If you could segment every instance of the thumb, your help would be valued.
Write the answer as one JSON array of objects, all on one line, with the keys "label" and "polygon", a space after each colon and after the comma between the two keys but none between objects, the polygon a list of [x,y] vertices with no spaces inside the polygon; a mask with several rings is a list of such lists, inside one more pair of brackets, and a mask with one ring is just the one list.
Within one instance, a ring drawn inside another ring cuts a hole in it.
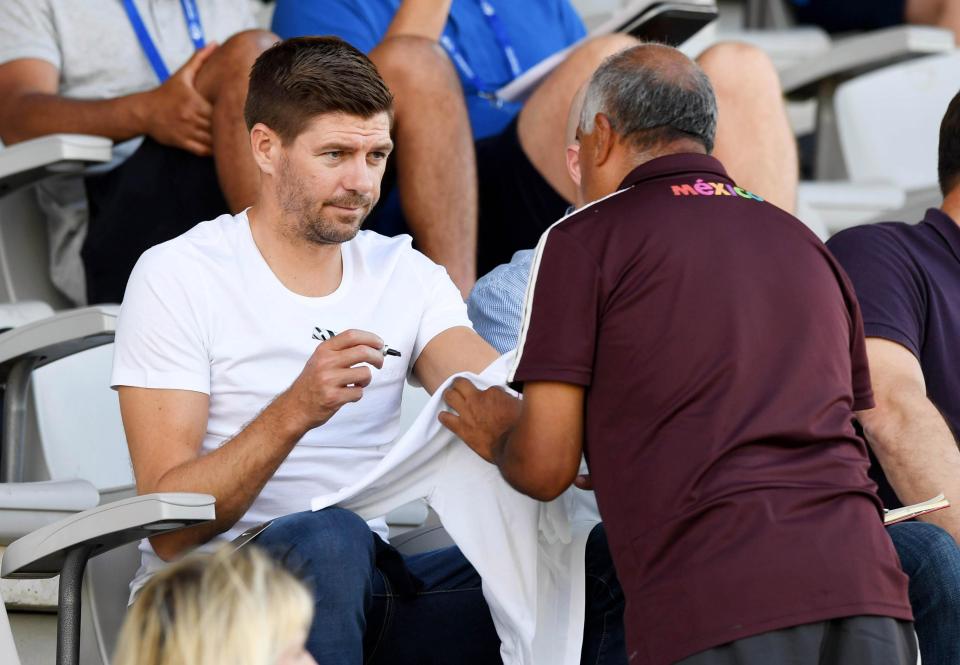
[{"label": "thumb", "polygon": [[197,73],[206,61],[216,49],[218,45],[213,41],[200,49],[196,50],[190,58],[180,69],[177,73],[186,78],[189,83],[192,84]]},{"label": "thumb", "polygon": [[584,490],[592,490],[593,488],[591,477],[588,473],[585,475],[577,475],[574,481],[574,485],[578,488]]}]

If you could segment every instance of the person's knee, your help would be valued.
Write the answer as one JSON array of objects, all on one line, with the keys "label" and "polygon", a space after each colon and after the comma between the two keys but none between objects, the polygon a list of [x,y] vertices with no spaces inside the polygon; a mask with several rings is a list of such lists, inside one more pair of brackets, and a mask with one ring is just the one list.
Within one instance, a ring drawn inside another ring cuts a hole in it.
[{"label": "person's knee", "polygon": [[582,63],[589,76],[596,69],[605,58],[624,50],[640,44],[637,39],[629,35],[621,33],[614,33],[588,39],[578,46],[571,56]]},{"label": "person's knee", "polygon": [[722,42],[711,47],[697,58],[697,62],[707,75],[716,91],[768,89],[772,93],[780,97],[781,93],[778,74],[769,56],[760,49],[749,44],[738,42]]},{"label": "person's knee", "polygon": [[341,573],[349,569],[355,569],[362,574],[373,566],[374,556],[373,534],[363,519],[354,513],[340,508],[328,508],[320,511],[308,511],[285,516],[276,520],[256,539],[258,544],[293,569],[305,568],[315,574],[319,566]]},{"label": "person's knee", "polygon": [[219,48],[226,60],[248,69],[258,56],[281,39],[272,32],[260,29],[251,29],[236,34],[227,39]]},{"label": "person's knee", "polygon": [[435,41],[415,36],[397,36],[387,38],[371,52],[370,57],[376,66],[381,76],[394,94],[402,96],[406,91],[421,94],[433,94],[439,89],[444,89],[458,95],[462,94],[459,81],[452,64],[443,49]]}]

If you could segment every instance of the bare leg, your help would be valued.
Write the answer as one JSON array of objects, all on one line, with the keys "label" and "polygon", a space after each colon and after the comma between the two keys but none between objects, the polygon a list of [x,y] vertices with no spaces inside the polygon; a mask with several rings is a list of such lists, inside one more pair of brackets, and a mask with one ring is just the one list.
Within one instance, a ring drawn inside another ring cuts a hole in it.
[{"label": "bare leg", "polygon": [[[787,119],[778,77],[769,58],[759,50],[745,44],[723,43],[709,49],[697,60],[713,84],[717,96],[719,113],[715,154],[739,183],[789,211],[794,210],[798,175],[796,144]],[[521,111],[518,125],[521,145],[535,167],[558,192],[570,201],[574,200],[574,186],[567,175],[564,159],[566,142],[564,130],[569,107],[574,95],[606,56],[639,43],[630,36],[612,35],[589,41],[574,51],[540,86]]]},{"label": "bare leg", "polygon": [[243,109],[246,98],[250,69],[257,56],[280,39],[271,33],[259,30],[250,30],[235,35],[219,46],[201,68],[196,80],[197,90],[213,104],[213,151],[221,189],[231,210],[236,213],[254,203],[259,185],[259,171],[253,159],[249,143],[249,135],[243,116]]},{"label": "bare leg", "polygon": [[574,201],[575,188],[567,173],[565,160],[566,148],[565,128],[572,99],[583,83],[587,81],[604,58],[623,49],[638,44],[637,40],[627,35],[616,34],[589,40],[572,52],[539,86],[521,110],[518,120],[518,132],[521,146],[531,162],[552,187],[568,201]]},{"label": "bare leg", "polygon": [[398,185],[404,214],[420,249],[433,260],[446,268],[454,282],[466,297],[476,279],[477,223],[478,215],[476,163],[471,129],[460,82],[447,56],[435,42],[422,37],[399,36],[386,39],[369,54],[395,98],[395,133]]},{"label": "bare leg", "polygon": [[749,45],[737,43],[722,43],[710,48],[698,58],[698,62],[710,79],[716,93],[719,114],[714,153],[738,184],[760,195],[789,213],[795,210],[798,175],[798,163],[796,143],[786,115],[778,76],[768,57],[761,51]]},{"label": "bare leg", "polygon": [[908,23],[933,25],[949,29],[954,32],[956,41],[960,45],[960,0],[907,0],[905,11],[905,19]]}]

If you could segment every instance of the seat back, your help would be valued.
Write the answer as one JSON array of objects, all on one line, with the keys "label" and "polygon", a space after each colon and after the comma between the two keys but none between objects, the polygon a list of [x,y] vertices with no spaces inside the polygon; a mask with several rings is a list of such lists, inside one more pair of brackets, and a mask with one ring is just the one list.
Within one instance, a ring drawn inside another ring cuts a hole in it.
[{"label": "seat back", "polygon": [[899,186],[909,192],[937,187],[937,158],[940,123],[949,102],[960,88],[960,52],[927,57],[884,68],[858,77],[838,86],[835,98],[838,131],[847,171],[852,181],[861,183],[884,182]]},{"label": "seat back", "polygon": [[[116,499],[133,492],[133,477],[120,417],[117,396],[108,386],[112,363],[112,344],[89,350],[37,369],[32,376],[28,411],[23,480],[51,480],[81,478],[90,481],[105,498]],[[26,187],[0,197],[0,303],[20,303],[26,300],[42,300],[57,310],[69,305],[50,280],[46,224],[33,187]],[[82,663],[93,665],[107,665],[126,608],[127,584],[139,564],[139,555],[135,545],[123,547],[91,561],[85,579],[83,597],[81,651]],[[18,662],[7,657],[3,636],[6,614],[4,609],[0,627],[0,663]],[[15,628],[25,622],[14,621]]]}]

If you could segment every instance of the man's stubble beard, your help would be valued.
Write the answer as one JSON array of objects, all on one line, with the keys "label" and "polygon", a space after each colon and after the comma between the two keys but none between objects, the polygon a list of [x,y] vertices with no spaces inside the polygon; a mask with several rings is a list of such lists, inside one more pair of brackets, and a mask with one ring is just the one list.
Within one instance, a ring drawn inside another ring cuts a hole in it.
[{"label": "man's stubble beard", "polygon": [[[278,196],[280,205],[285,217],[294,221],[295,226],[291,231],[299,238],[311,243],[320,245],[341,244],[354,238],[373,207],[371,197],[360,195],[345,195],[326,200],[318,206],[316,201],[308,196],[303,180],[293,169],[286,158],[282,158],[278,183]],[[321,212],[323,205],[337,205],[349,207],[366,206],[366,210],[355,223],[347,224],[325,215]]]}]

